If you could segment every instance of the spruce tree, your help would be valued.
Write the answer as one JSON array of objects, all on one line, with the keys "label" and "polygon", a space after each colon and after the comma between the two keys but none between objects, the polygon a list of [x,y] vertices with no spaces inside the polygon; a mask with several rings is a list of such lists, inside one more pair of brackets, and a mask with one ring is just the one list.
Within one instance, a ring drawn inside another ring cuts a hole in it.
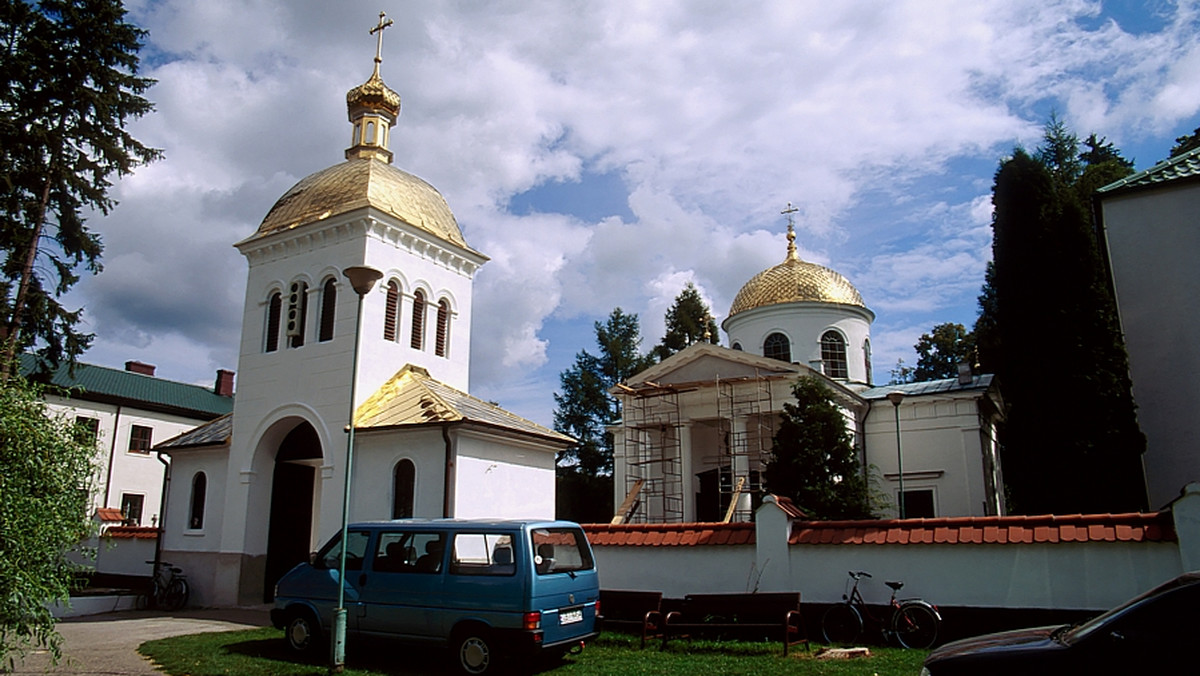
[{"label": "spruce tree", "polygon": [[120,0],[0,0],[0,170],[4,187],[0,200],[0,249],[4,254],[0,323],[3,352],[0,374],[12,373],[17,352],[34,347],[43,369],[74,360],[89,344],[92,336],[77,329],[81,311],[66,308],[57,300],[78,281],[80,266],[92,273],[100,272],[101,239],[85,225],[85,213],[107,214],[116,205],[109,195],[111,177],[126,175],[138,165],[156,159],[161,152],[144,146],[123,129],[126,122],[152,111],[152,104],[141,96],[154,81],[137,76],[143,31],[125,21],[125,11]]},{"label": "spruce tree", "polygon": [[615,308],[604,323],[596,322],[594,326],[599,354],[594,355],[585,350],[578,353],[574,365],[560,374],[561,392],[555,394],[554,428],[558,431],[573,437],[579,442],[559,455],[558,466],[557,514],[561,518],[585,522],[607,522],[613,514],[613,437],[606,428],[619,420],[620,413],[615,400],[608,394],[608,390],[650,366],[653,360],[639,353],[641,338],[638,317]]},{"label": "spruce tree", "polygon": [[764,482],[768,491],[787,497],[814,519],[865,519],[874,517],[868,484],[851,439],[842,410],[835,404],[827,387],[816,377],[807,376],[799,379],[793,386],[794,402],[784,402],[779,427],[775,435],[771,458],[764,470]]},{"label": "spruce tree", "polygon": [[654,356],[660,361],[693,344],[701,341],[717,344],[719,340],[718,328],[709,308],[692,282],[688,282],[665,315],[666,332],[661,342],[653,351]]}]

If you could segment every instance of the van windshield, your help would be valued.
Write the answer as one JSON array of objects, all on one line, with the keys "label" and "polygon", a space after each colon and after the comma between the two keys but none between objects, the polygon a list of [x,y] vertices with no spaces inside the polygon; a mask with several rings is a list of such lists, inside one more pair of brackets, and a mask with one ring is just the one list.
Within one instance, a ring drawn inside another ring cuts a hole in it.
[{"label": "van windshield", "polygon": [[583,531],[577,528],[543,528],[533,530],[531,541],[536,571],[541,575],[589,570],[594,567],[591,551]]}]

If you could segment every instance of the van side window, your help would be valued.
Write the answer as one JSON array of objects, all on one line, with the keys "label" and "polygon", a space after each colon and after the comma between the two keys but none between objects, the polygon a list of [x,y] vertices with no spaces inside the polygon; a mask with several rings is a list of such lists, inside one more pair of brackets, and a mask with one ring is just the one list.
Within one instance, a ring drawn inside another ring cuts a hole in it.
[{"label": "van side window", "polygon": [[[346,570],[361,570],[363,566],[363,561],[366,555],[370,534],[366,531],[349,531],[348,536],[349,546],[346,553]],[[340,568],[341,542],[339,537],[326,546],[325,551],[319,553],[317,560],[317,568],[336,569]]]},{"label": "van side window", "polygon": [[440,571],[444,549],[444,534],[432,533],[416,533],[409,531],[382,531],[377,544],[373,568],[376,572],[406,572],[435,573]]},{"label": "van side window", "polygon": [[454,544],[450,572],[457,575],[495,575],[510,576],[515,574],[516,566],[513,548],[513,537],[509,534],[485,533],[459,533],[454,535]]},{"label": "van side window", "polygon": [[533,548],[535,570],[540,574],[562,573],[592,569],[594,564],[582,530],[569,528],[553,528],[532,530],[531,544]]}]

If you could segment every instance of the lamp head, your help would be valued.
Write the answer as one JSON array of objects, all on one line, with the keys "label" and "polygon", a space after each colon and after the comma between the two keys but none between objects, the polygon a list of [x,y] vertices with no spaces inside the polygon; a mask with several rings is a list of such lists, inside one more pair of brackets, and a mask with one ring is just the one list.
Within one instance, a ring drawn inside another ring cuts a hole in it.
[{"label": "lamp head", "polygon": [[365,266],[352,266],[343,270],[343,274],[350,282],[354,290],[361,298],[371,291],[376,281],[382,278],[383,273],[376,269]]}]

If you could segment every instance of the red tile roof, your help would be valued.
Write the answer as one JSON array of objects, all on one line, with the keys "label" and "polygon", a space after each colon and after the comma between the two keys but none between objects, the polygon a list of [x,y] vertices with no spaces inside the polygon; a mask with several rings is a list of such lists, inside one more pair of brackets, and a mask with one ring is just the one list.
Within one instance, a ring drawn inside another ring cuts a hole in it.
[{"label": "red tile roof", "polygon": [[159,529],[155,527],[141,526],[111,526],[104,530],[103,536],[107,537],[127,539],[152,539],[158,537]]},{"label": "red tile roof", "polygon": [[1175,541],[1176,537],[1171,512],[1152,513],[978,517],[963,517],[924,519],[852,521],[794,521],[789,544],[985,544],[1026,543]]},{"label": "red tile roof", "polygon": [[124,522],[124,517],[120,509],[116,508],[110,508],[102,507],[96,509],[96,518],[102,521]]},{"label": "red tile roof", "polygon": [[[972,544],[1177,541],[1170,511],[1155,513],[981,517],[955,517],[927,519],[839,521],[793,521],[790,544],[860,545],[883,544]],[[702,546],[755,544],[755,525],[751,523],[676,523],[672,524],[591,524],[582,526],[593,546]]]},{"label": "red tile roof", "polygon": [[588,524],[583,527],[592,546],[701,546],[724,545],[753,545],[755,541],[755,527],[753,523],[675,523],[671,524]]}]

